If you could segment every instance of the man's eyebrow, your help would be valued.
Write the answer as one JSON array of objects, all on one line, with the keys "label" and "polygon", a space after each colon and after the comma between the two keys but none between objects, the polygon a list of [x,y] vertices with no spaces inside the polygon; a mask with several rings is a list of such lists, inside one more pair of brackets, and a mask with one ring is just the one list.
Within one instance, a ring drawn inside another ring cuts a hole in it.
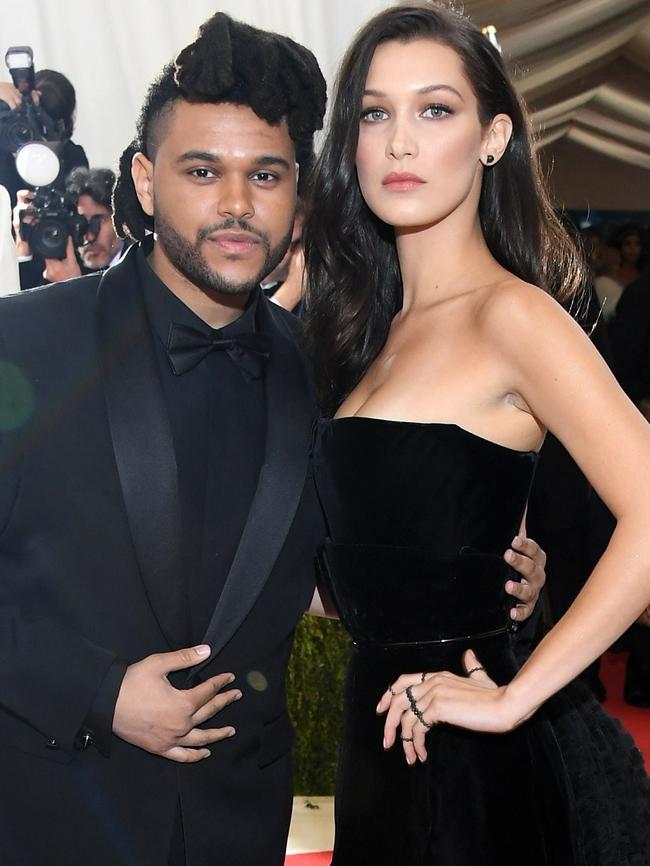
[{"label": "man's eyebrow", "polygon": [[[183,153],[177,157],[176,162],[178,164],[186,162],[199,161],[218,165],[222,163],[222,158],[216,153],[209,151],[191,150]],[[291,163],[282,156],[274,154],[264,154],[252,158],[250,161],[252,165],[261,167],[274,166],[278,166],[288,170],[291,168]]]},{"label": "man's eyebrow", "polygon": [[[460,98],[463,102],[465,101],[461,93],[455,88],[449,85],[441,84],[431,84],[417,89],[415,93],[424,94],[440,90],[450,91]],[[385,98],[387,94],[378,90],[370,89],[366,89],[364,92],[364,96],[372,96],[381,98]]]}]

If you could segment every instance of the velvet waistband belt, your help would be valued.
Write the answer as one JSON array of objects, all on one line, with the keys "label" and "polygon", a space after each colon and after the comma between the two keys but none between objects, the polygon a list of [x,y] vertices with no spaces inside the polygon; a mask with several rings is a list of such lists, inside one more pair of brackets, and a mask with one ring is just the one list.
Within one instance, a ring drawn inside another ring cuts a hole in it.
[{"label": "velvet waistband belt", "polygon": [[329,590],[343,623],[357,645],[377,649],[431,647],[504,634],[510,627],[509,609],[516,603],[504,590],[507,579],[517,579],[517,575],[501,557],[464,547],[452,558],[444,559],[425,549],[384,545],[360,545],[340,544],[327,540],[316,557],[321,577]]}]

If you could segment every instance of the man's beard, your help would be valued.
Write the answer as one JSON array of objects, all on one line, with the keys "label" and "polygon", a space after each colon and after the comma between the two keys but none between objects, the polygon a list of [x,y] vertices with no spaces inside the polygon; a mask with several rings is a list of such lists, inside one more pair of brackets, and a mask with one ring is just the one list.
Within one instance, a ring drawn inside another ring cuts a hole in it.
[{"label": "man's beard", "polygon": [[[155,232],[171,264],[191,282],[202,290],[229,295],[238,295],[247,294],[257,287],[263,278],[274,270],[282,260],[290,243],[292,234],[292,225],[276,247],[271,248],[268,235],[244,221],[231,218],[220,223],[199,229],[195,243],[190,242],[159,214],[155,213]],[[265,251],[265,260],[259,271],[252,279],[237,283],[228,280],[211,268],[202,252],[202,246],[206,239],[218,231],[236,229],[256,235]]]}]

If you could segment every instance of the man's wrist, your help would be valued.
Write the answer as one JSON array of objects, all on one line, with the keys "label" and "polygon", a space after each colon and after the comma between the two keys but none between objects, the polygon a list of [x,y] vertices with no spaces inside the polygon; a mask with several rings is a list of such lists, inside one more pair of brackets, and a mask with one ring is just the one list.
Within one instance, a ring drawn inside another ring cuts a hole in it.
[{"label": "man's wrist", "polygon": [[95,697],[94,701],[74,742],[75,748],[84,750],[93,745],[105,758],[110,755],[113,722],[113,718],[118,695],[127,667],[125,663],[116,659],[109,669]]}]

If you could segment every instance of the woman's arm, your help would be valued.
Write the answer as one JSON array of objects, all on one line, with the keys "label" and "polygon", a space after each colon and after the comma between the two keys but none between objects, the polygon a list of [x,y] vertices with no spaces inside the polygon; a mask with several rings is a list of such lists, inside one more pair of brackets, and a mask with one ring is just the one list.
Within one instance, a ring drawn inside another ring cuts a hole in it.
[{"label": "woman's arm", "polygon": [[517,287],[500,300],[496,318],[508,317],[509,329],[498,338],[516,388],[536,417],[560,439],[618,522],[607,549],[574,604],[536,650],[509,687],[508,703],[515,724],[529,716],[544,700],[576,676],[616,640],[642,612],[650,598],[650,426],[618,386],[613,375],[582,330],[551,298],[533,287]]},{"label": "woman's arm", "polygon": [[[503,361],[514,390],[523,399],[535,417],[561,440],[618,522],[607,549],[569,611],[547,635],[509,685],[498,689],[481,677],[461,678],[448,673],[431,674],[425,682],[413,686],[412,693],[427,722],[447,722],[470,728],[494,732],[511,730],[531,715],[550,696],[567,684],[613,643],[627,627],[641,615],[650,597],[650,426],[618,386],[612,374],[581,329],[549,296],[537,289],[519,283],[501,293],[488,317],[486,331]],[[392,688],[398,696],[384,695],[377,710],[383,712],[390,706],[386,727],[387,746],[394,742],[395,729],[401,722],[415,738],[415,752],[423,756],[425,726],[411,721],[410,705],[402,689],[413,682],[413,675],[408,683],[405,676]]]}]

